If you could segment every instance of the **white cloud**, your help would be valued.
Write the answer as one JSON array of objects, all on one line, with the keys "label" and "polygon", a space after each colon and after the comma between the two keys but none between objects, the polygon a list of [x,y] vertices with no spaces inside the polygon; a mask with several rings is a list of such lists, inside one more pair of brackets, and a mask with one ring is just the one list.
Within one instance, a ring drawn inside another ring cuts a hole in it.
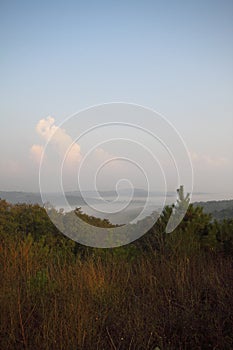
[{"label": "white cloud", "polygon": [[47,141],[48,141],[51,136],[56,132],[58,128],[54,123],[55,123],[55,119],[53,117],[49,116],[45,119],[41,119],[36,126],[36,129],[37,133]]},{"label": "white cloud", "polygon": [[35,145],[32,145],[30,149],[30,153],[31,157],[35,163],[39,164],[43,153],[43,146],[34,144]]},{"label": "white cloud", "polygon": [[[71,165],[77,163],[81,160],[81,156],[80,147],[77,143],[73,142],[73,140],[71,136],[67,134],[65,130],[55,125],[55,119],[49,115],[46,119],[41,119],[36,126],[36,130],[39,136],[41,136],[47,142],[49,141],[53,146],[62,159],[66,157],[67,164]],[[38,156],[40,150],[38,145],[32,145],[31,151],[34,155]]]},{"label": "white cloud", "polygon": [[198,154],[195,152],[190,152],[190,156],[193,163],[197,165],[206,166],[221,167],[229,164],[229,159],[225,157],[218,157],[220,156],[212,157],[211,156],[204,154]]}]

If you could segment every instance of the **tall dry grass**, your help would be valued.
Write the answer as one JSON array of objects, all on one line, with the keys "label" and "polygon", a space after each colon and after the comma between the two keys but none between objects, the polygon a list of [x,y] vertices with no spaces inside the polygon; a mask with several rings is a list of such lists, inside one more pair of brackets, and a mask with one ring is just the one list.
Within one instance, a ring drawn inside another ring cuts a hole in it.
[{"label": "tall dry grass", "polygon": [[0,294],[1,304],[0,349],[7,349],[107,349],[165,349],[233,349],[233,287],[232,260],[223,256],[200,252],[188,256],[176,254],[164,255],[139,253],[133,260],[118,256],[110,251],[102,255],[97,252],[86,259],[76,258],[70,253],[61,254],[29,238],[14,240],[6,237],[2,243],[0,256],[1,274],[1,287]]}]

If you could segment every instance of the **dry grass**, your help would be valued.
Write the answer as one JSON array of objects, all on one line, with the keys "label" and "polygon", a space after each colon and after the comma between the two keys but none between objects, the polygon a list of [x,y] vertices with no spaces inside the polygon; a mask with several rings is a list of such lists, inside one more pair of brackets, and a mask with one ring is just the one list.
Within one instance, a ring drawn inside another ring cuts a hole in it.
[{"label": "dry grass", "polygon": [[69,256],[61,256],[54,251],[50,251],[40,243],[28,239],[16,241],[7,238],[3,243],[0,254],[1,276],[1,308],[0,349],[7,349],[118,349],[184,349],[233,349],[233,287],[232,259],[220,256],[214,256],[208,253],[196,253],[189,257],[176,255],[164,256],[139,254],[132,262],[125,258],[120,258],[110,252],[105,255],[95,255],[83,260]]}]

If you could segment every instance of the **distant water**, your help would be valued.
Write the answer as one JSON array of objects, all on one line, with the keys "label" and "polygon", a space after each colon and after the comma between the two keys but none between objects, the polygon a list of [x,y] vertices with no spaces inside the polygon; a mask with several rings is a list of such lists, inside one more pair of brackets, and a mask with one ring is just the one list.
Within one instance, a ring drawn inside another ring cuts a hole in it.
[{"label": "distant water", "polygon": [[[96,217],[109,219],[112,223],[121,224],[131,222],[136,218],[136,221],[145,217],[156,211],[157,212],[161,211],[165,204],[169,205],[176,202],[176,192],[169,192],[165,202],[160,192],[151,192],[149,201],[147,201],[146,195],[146,191],[142,190],[136,189],[133,199],[129,204],[129,191],[124,191],[120,193],[120,200],[116,200],[116,193],[113,191],[104,191],[100,193],[103,197],[103,200],[96,198],[96,192],[90,191],[83,191],[89,203],[85,202],[80,192],[75,192],[66,193],[66,198],[68,202],[64,201],[64,197],[60,194],[54,193],[48,194],[45,200],[53,205],[57,210],[62,208],[67,212],[73,210],[78,207],[81,207],[82,211],[88,214]],[[41,197],[39,193],[19,192],[11,191],[13,192],[0,191],[0,198],[4,199],[13,204],[18,203],[38,204],[42,205]],[[191,198],[191,202],[204,202],[209,201],[233,199],[233,193],[194,193]]]},{"label": "distant water", "polygon": [[[66,211],[74,210],[76,207],[80,207],[83,212],[89,215],[101,218],[109,219],[113,224],[125,224],[134,221],[136,217],[138,220],[151,214],[156,211],[160,213],[164,205],[169,205],[176,202],[176,195],[172,196],[168,196],[164,204],[164,198],[161,196],[155,196],[151,197],[151,200],[147,202],[147,197],[136,197],[127,205],[129,198],[127,197],[121,197],[121,200],[115,201],[115,197],[109,197],[105,198],[105,201],[97,203],[94,199],[93,203],[89,197],[88,201],[88,205],[79,205],[63,206],[62,208]],[[192,195],[191,202],[204,202],[208,201],[217,200],[232,199],[233,197],[232,195],[220,194],[200,193],[196,193]],[[55,207],[60,210],[61,206],[59,205]]]}]

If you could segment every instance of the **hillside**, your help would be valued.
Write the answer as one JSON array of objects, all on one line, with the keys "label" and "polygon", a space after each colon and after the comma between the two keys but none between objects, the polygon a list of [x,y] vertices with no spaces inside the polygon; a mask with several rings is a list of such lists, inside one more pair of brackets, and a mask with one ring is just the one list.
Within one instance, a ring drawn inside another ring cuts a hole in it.
[{"label": "hillside", "polygon": [[229,219],[233,218],[233,200],[223,200],[219,201],[215,201],[201,202],[196,202],[195,201],[194,206],[199,206],[203,207],[204,212],[207,213],[211,214],[214,219],[218,220]]}]

